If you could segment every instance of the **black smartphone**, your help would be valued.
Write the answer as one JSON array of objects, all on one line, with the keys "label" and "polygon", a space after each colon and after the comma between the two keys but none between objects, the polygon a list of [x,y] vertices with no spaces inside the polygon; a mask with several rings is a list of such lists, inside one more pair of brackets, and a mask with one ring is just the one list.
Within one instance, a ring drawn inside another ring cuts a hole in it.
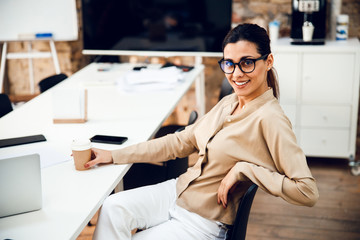
[{"label": "black smartphone", "polygon": [[128,140],[128,138],[126,137],[120,136],[116,136],[100,135],[96,135],[91,138],[90,139],[91,142],[103,143],[114,144],[121,144]]}]

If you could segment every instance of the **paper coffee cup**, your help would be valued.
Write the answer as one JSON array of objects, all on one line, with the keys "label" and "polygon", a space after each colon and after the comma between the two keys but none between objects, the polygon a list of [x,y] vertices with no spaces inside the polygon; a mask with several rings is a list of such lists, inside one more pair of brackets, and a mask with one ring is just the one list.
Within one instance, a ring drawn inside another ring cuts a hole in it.
[{"label": "paper coffee cup", "polygon": [[75,141],[74,139],[71,145],[72,151],[75,167],[76,170],[86,170],[88,169],[84,167],[85,164],[91,160],[91,141],[88,139],[76,139]]},{"label": "paper coffee cup", "polygon": [[306,21],[302,27],[303,39],[303,41],[307,42],[311,41],[313,37],[314,27],[311,23],[307,22]]}]

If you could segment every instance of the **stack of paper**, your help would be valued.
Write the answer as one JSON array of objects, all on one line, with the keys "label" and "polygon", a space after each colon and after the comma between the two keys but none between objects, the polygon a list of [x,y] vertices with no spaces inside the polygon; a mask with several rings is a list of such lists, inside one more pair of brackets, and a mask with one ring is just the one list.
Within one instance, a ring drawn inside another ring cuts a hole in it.
[{"label": "stack of paper", "polygon": [[154,69],[142,69],[139,71],[132,71],[127,73],[124,77],[124,82],[123,86],[125,91],[149,91],[171,89],[175,88],[179,81],[183,80],[183,72],[179,69],[175,67],[166,67],[168,68]]}]

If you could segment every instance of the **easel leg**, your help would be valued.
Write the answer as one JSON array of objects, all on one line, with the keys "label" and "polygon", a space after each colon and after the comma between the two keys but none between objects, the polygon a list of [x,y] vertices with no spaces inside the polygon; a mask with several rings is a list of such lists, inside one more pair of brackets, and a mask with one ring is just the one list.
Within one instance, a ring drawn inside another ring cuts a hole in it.
[{"label": "easel leg", "polygon": [[7,42],[5,42],[3,43],[1,59],[0,72],[0,93],[3,93],[3,86],[5,71],[6,58],[7,52]]},{"label": "easel leg", "polygon": [[55,69],[56,74],[60,74],[61,73],[60,70],[59,62],[57,56],[57,54],[54,42],[53,40],[50,40],[50,44],[51,52]]},{"label": "easel leg", "polygon": [[55,45],[53,40],[49,40],[51,51],[52,52],[45,52],[42,54],[33,53],[32,50],[32,42],[30,41],[27,42],[28,49],[27,53],[18,53],[15,55],[11,53],[7,53],[7,42],[4,42],[3,44],[0,69],[0,93],[4,92],[3,91],[3,85],[5,72],[5,68],[6,60],[9,59],[21,59],[28,58],[29,74],[30,89],[30,93],[33,94],[35,93],[35,83],[34,79],[33,58],[47,58],[51,56],[53,60],[54,65],[56,74],[60,74],[60,68],[56,50]]},{"label": "easel leg", "polygon": [[[34,79],[33,62],[31,57],[28,58],[28,62],[29,68],[28,66],[29,72],[30,89],[31,94],[34,94],[35,92],[34,84],[35,86]],[[32,52],[32,44],[29,40],[28,45],[28,51],[30,55]]]}]

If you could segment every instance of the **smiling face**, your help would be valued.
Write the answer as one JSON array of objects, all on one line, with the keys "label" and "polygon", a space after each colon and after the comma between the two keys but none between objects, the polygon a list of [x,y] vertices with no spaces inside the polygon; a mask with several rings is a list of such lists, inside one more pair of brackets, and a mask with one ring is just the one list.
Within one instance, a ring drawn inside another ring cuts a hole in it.
[{"label": "smiling face", "polygon": [[[243,105],[257,97],[261,95],[268,90],[267,77],[267,72],[271,69],[273,62],[273,56],[271,53],[267,58],[263,60],[259,60],[255,62],[255,70],[250,73],[245,73],[240,70],[238,66],[236,66],[234,72],[231,74],[224,74],[237,95],[239,99],[240,104]],[[256,44],[246,41],[241,40],[235,43],[229,43],[225,46],[224,51],[224,59],[229,60],[235,63],[239,62],[243,59],[256,59],[262,56],[257,51]]]}]

